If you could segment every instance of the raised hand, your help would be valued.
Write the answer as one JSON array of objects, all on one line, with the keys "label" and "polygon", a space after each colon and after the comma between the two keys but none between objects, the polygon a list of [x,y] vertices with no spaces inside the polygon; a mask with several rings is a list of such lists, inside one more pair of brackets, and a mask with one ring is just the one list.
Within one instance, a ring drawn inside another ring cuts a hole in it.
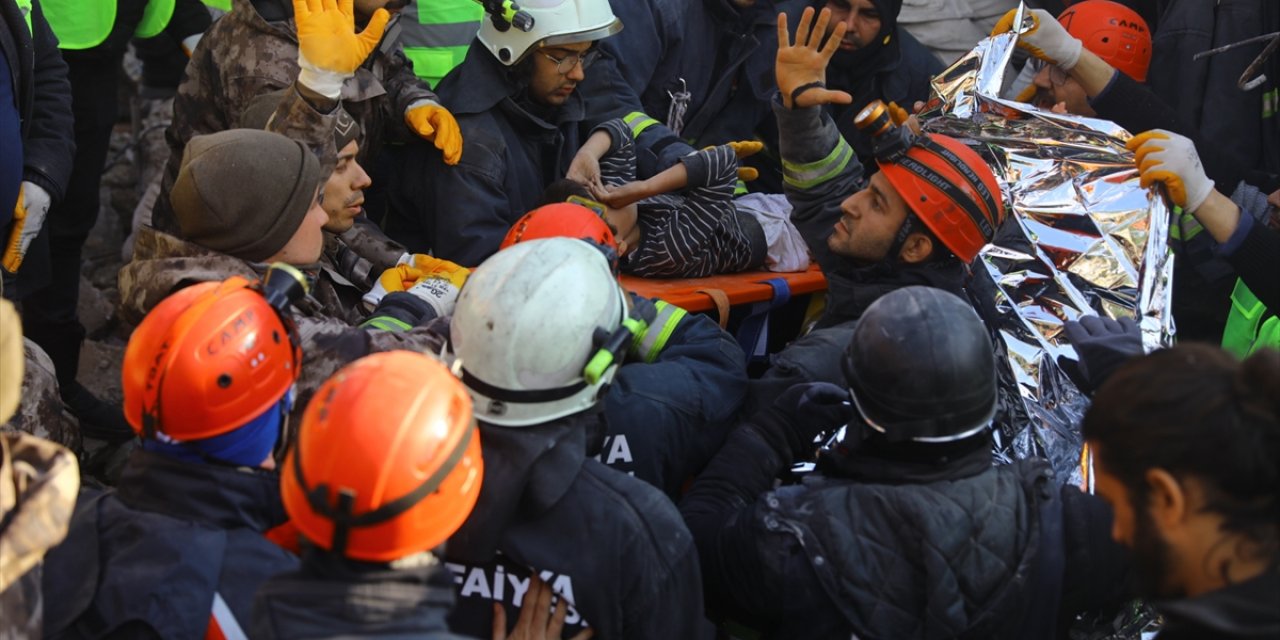
[{"label": "raised hand", "polygon": [[390,16],[385,9],[376,9],[365,29],[357,35],[354,24],[353,0],[293,0],[299,45],[300,81],[314,91],[334,99],[338,97],[343,79],[352,76],[357,68],[365,61],[381,39]]},{"label": "raised hand", "polygon": [[838,48],[847,28],[845,22],[838,23],[826,40],[825,45],[821,45],[831,14],[830,10],[825,8],[817,14],[817,19],[810,29],[815,12],[811,6],[803,11],[797,27],[794,43],[790,37],[786,15],[781,13],[778,17],[778,50],[775,67],[776,78],[783,105],[790,109],[826,104],[848,104],[852,102],[852,96],[846,92],[829,90],[825,88],[825,74],[828,63]]}]

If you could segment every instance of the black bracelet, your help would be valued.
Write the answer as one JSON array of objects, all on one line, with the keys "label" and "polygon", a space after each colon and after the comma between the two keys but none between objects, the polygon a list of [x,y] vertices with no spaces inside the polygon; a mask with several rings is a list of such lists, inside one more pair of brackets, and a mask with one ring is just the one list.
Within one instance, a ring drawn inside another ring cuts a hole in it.
[{"label": "black bracelet", "polygon": [[810,89],[817,88],[825,88],[825,83],[820,81],[817,81],[808,83],[795,88],[791,93],[790,98],[792,108],[796,108],[797,99],[799,95]]}]

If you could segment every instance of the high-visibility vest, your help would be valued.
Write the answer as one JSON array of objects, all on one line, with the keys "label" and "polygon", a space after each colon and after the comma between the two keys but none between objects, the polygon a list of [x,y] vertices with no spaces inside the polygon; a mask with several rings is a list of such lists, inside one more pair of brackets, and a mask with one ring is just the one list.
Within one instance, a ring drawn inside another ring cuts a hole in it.
[{"label": "high-visibility vest", "polygon": [[[66,50],[79,50],[92,48],[102,43],[111,32],[116,18],[117,0],[41,0],[44,14],[51,28],[59,41],[59,48]],[[143,16],[134,33],[138,38],[151,38],[161,33],[168,24],[173,14],[175,0],[150,0],[144,10]]]},{"label": "high-visibility vest", "polygon": [[232,11],[232,0],[202,0],[205,5],[212,8],[218,9],[224,12],[228,13]]},{"label": "high-visibility vest", "polygon": [[477,34],[484,11],[481,5],[474,0],[436,0],[432,2],[412,2],[401,11],[400,24],[402,28],[400,40],[405,55],[412,63],[415,74],[433,87],[455,67],[463,61],[470,44]]},{"label": "high-visibility vest", "polygon": [[1245,284],[1242,280],[1238,280],[1231,296],[1231,308],[1224,331],[1222,348],[1242,359],[1264,348],[1280,349],[1280,317],[1272,313],[1268,315],[1268,309]]}]

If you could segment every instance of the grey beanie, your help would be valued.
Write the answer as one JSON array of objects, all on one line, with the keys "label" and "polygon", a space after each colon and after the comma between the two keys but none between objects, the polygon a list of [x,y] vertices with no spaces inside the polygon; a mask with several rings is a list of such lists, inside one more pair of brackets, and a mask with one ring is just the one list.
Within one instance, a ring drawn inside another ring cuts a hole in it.
[{"label": "grey beanie", "polygon": [[318,160],[305,145],[282,135],[261,130],[233,129],[192,138],[185,147],[179,173],[169,196],[182,237],[199,245],[249,261],[261,262],[276,254],[292,237],[303,222],[323,178]]}]

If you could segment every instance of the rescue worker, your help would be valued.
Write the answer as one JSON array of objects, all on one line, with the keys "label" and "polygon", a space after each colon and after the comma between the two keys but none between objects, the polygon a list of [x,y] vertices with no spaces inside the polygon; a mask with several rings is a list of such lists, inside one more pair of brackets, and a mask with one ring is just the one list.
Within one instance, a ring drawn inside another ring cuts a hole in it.
[{"label": "rescue worker", "polygon": [[1226,639],[1265,638],[1280,632],[1280,566],[1277,550],[1280,539],[1280,503],[1275,490],[1280,474],[1280,350],[1261,349],[1242,362],[1211,346],[1192,342],[1135,359],[1121,366],[1095,395],[1082,423],[1082,432],[1093,454],[1096,492],[1114,509],[1114,539],[1130,549],[1143,594],[1163,619],[1160,639],[1219,638]]},{"label": "rescue worker", "polygon": [[123,374],[126,414],[143,445],[131,454],[115,490],[83,489],[66,542],[48,555],[44,586],[47,620],[46,637],[79,638],[118,637],[149,638],[244,637],[256,589],[271,575],[297,567],[296,557],[266,539],[264,532],[285,522],[274,452],[283,442],[302,358],[298,334],[288,311],[289,302],[300,299],[304,285],[296,271],[286,267],[270,271],[261,283],[238,276],[188,287],[160,302],[132,334],[124,355]]},{"label": "rescue worker", "polygon": [[[457,166],[446,166],[418,144],[405,148],[405,178],[392,196],[394,203],[386,224],[388,234],[414,251],[431,251],[433,255],[465,265],[476,265],[496,251],[509,226],[539,203],[543,187],[566,174],[589,126],[634,109],[611,96],[610,83],[620,82],[610,66],[597,76],[596,61],[612,65],[596,43],[623,28],[605,0],[557,0],[522,7],[524,14],[534,19],[529,32],[513,27],[503,15],[487,15],[464,61],[439,84],[441,99],[458,118],[463,137],[470,141]],[[650,149],[662,139],[666,165],[687,145],[670,144],[670,132],[642,114],[632,114],[634,134],[641,149]]]},{"label": "rescue worker", "polygon": [[530,574],[538,574],[569,606],[564,628],[571,634],[589,625],[600,638],[698,638],[702,618],[699,572],[691,538],[673,506],[658,489],[589,458],[588,448],[597,449],[610,413],[601,401],[605,387],[616,380],[624,353],[638,341],[642,351],[658,337],[642,319],[644,304],[629,305],[602,252],[586,243],[569,237],[524,241],[494,255],[473,272],[461,295],[450,328],[450,344],[472,401],[483,444],[485,478],[475,510],[448,543],[445,557],[460,596],[449,624],[455,632],[480,637],[490,630],[496,602],[512,613]]},{"label": "rescue worker", "polygon": [[333,286],[333,273],[315,267],[323,249],[323,226],[329,219],[317,199],[323,178],[318,161],[303,143],[264,130],[235,129],[194,138],[184,151],[183,168],[171,194],[182,238],[147,228],[140,235],[133,261],[120,270],[121,317],[132,323],[177,289],[199,282],[224,279],[233,275],[256,278],[270,262],[281,261],[307,271],[314,284],[312,293],[294,304],[305,356],[300,377],[298,415],[313,391],[341,365],[374,352],[402,348],[439,353],[444,337],[417,325],[450,313],[465,271],[436,261],[430,264],[445,271],[429,273],[404,266],[409,286],[397,277],[390,293],[380,298],[371,312],[332,303],[340,296],[322,291]]},{"label": "rescue worker", "polygon": [[[798,384],[735,431],[681,503],[681,512],[694,535],[703,570],[708,610],[771,638],[1053,638],[1083,611],[1115,610],[1124,600],[1124,552],[1110,541],[1111,519],[1105,503],[1070,486],[1060,488],[1046,460],[1030,459],[993,466],[991,424],[997,405],[996,361],[988,331],[968,302],[937,288],[911,286],[883,295],[865,311],[843,353],[844,384]],[[794,462],[812,459],[815,437],[845,426],[839,444],[819,455],[816,472],[801,484],[774,489],[775,478]]]},{"label": "rescue worker", "polygon": [[[334,285],[317,291],[323,295],[335,294],[335,300],[321,300],[333,308],[357,308],[361,299],[374,285],[380,275],[388,269],[394,268],[405,254],[405,248],[387,237],[364,213],[365,194],[373,182],[358,157],[364,135],[356,121],[339,106],[333,117],[333,142],[336,152],[335,163],[323,186],[321,204],[327,216],[325,226],[324,247],[320,266],[334,275],[326,280]],[[243,128],[266,129],[285,91],[263,94],[252,101],[242,115],[239,124]]]},{"label": "rescue worker", "polygon": [[843,103],[826,103],[823,107],[869,174],[879,170],[870,140],[859,134],[855,125],[856,115],[875,100],[907,106],[930,98],[930,79],[944,69],[944,65],[905,29],[899,27],[897,19],[902,7],[902,0],[809,0],[786,8],[789,21],[796,23],[804,7],[827,8],[832,16],[826,28],[829,35],[839,23],[845,26],[838,48],[827,64],[825,83],[831,89],[849,94],[853,99]]},{"label": "rescue worker", "polygon": [[445,619],[454,601],[450,575],[436,555],[444,542],[468,516],[481,490],[483,474],[480,439],[465,388],[445,366],[428,356],[403,350],[370,355],[342,368],[323,385],[304,414],[295,443],[282,464],[281,492],[286,513],[302,538],[301,566],[294,572],[273,576],[257,593],[253,622],[253,638],[364,637],[390,635],[452,639]]},{"label": "rescue worker", "polygon": [[[1038,104],[1080,115],[1108,117],[1133,131],[1152,131],[1129,141],[1131,151],[1149,147],[1140,157],[1163,158],[1144,167],[1138,161],[1144,187],[1163,181],[1177,211],[1176,224],[1170,226],[1176,252],[1173,309],[1180,335],[1195,340],[1223,341],[1224,347],[1243,358],[1257,344],[1280,344],[1280,334],[1261,330],[1268,316],[1266,299],[1277,299],[1270,275],[1275,262],[1255,249],[1234,255],[1247,236],[1251,247],[1264,246],[1276,235],[1265,230],[1266,194],[1244,180],[1250,175],[1228,147],[1209,143],[1195,127],[1139,82],[1145,78],[1150,57],[1150,42],[1145,23],[1132,11],[1111,1],[1089,0],[1072,6],[1055,21],[1041,9],[1031,12],[1033,27],[1019,36],[1019,44],[1046,65],[1036,77]],[[997,24],[996,33],[1010,30],[1014,15],[1010,12]],[[1250,289],[1250,280],[1264,292],[1262,302]],[[1204,217],[1215,221],[1215,229],[1209,232]],[[1236,242],[1228,242],[1237,231]]]},{"label": "rescue worker", "polygon": [[[372,167],[386,142],[401,142],[415,135],[432,141],[447,163],[457,163],[463,146],[454,117],[437,102],[434,94],[411,71],[394,37],[383,38],[389,19],[388,7],[395,9],[399,3],[388,0],[344,0],[338,4],[311,0],[237,0],[234,11],[208,31],[195,49],[174,103],[174,118],[167,134],[171,152],[151,225],[172,234],[176,223],[167,199],[178,173],[182,150],[192,137],[232,128],[253,99],[263,93],[289,88],[270,128],[309,143],[327,168],[337,153],[330,146],[332,123],[325,122],[340,102],[365,133],[365,143],[358,158],[367,167]],[[355,31],[357,21],[364,29]]]},{"label": "rescue worker", "polygon": [[65,538],[75,502],[80,476],[75,454],[56,444],[21,432],[10,432],[8,422],[18,408],[24,379],[24,351],[20,320],[10,301],[0,299],[0,428],[0,516],[0,587],[0,638],[41,638],[44,616],[40,593],[45,553]]},{"label": "rescue worker", "polygon": [[811,8],[803,12],[793,41],[788,35],[786,15],[778,16],[779,42],[776,70],[779,95],[772,103],[779,127],[787,197],[793,207],[791,218],[826,277],[828,288],[826,308],[814,331],[777,354],[763,377],[752,385],[747,415],[765,406],[794,383],[812,381],[837,382],[843,378],[836,355],[851,336],[855,322],[870,304],[886,293],[910,285],[932,286],[963,296],[968,266],[1004,221],[1003,197],[996,179],[980,155],[956,140],[939,134],[916,136],[884,119],[904,122],[907,114],[881,105],[864,111],[869,134],[874,134],[879,172],[868,178],[852,147],[823,107],[850,103],[852,96],[826,87],[824,70],[846,40],[847,22],[839,22],[821,42],[834,15],[826,8],[816,16]]},{"label": "rescue worker", "polygon": [[[746,359],[737,341],[707,316],[691,314],[662,300],[652,300],[656,315],[645,335],[653,337],[621,366],[604,396],[606,434],[602,450],[596,457],[610,467],[650,483],[677,501],[687,481],[701,470],[720,446],[744,397],[747,382]],[[615,258],[625,252],[602,217],[576,203],[556,203],[537,208],[516,222],[504,240],[503,249],[520,242],[557,237],[577,238],[604,248]]]},{"label": "rescue worker", "polygon": [[39,2],[7,0],[0,3],[0,147],[6,151],[0,158],[0,236],[4,243],[2,262],[3,292],[8,299],[16,296],[13,279],[32,243],[43,227],[47,212],[53,201],[61,200],[70,174],[74,155],[74,142],[72,134],[71,89],[66,77],[67,68],[58,49],[58,43],[44,16]]},{"label": "rescue worker", "polygon": [[[111,131],[116,122],[121,63],[132,37],[157,37],[163,33],[179,41],[199,34],[209,25],[209,15],[197,0],[43,0],[42,6],[66,62],[74,124],[61,120],[62,132],[74,135],[74,153],[64,187],[53,192],[58,202],[49,206],[46,230],[36,241],[17,282],[16,298],[22,301],[25,334],[51,357],[59,378],[59,386],[69,410],[79,419],[85,434],[111,442],[132,437],[118,405],[104,403],[76,380],[85,331],[78,314],[83,247],[99,216],[100,186],[110,144]],[[28,196],[33,204],[42,201],[34,191]]]},{"label": "rescue worker", "polygon": [[411,62],[414,73],[431,87],[435,87],[454,68],[462,62],[471,43],[479,29],[484,13],[483,7],[475,0],[436,0],[424,6],[422,2],[410,2],[400,11],[402,32],[400,38],[404,55]]}]

